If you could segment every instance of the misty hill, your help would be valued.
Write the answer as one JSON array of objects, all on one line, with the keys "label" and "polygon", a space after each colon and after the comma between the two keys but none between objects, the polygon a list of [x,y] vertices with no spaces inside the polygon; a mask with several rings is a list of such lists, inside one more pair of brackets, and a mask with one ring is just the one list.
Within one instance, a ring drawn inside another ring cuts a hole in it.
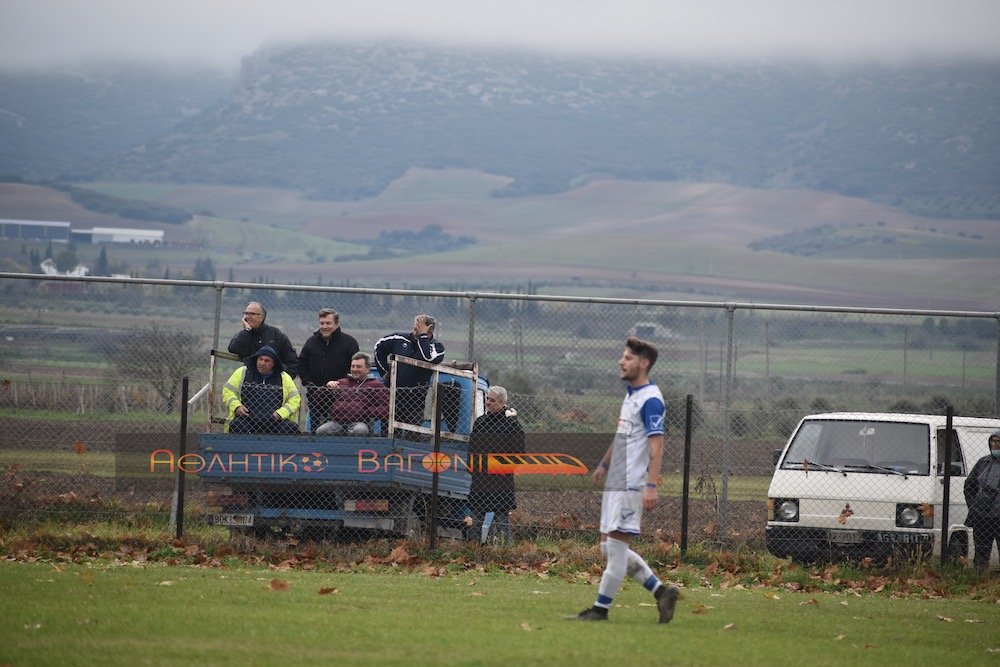
[{"label": "misty hill", "polygon": [[[629,180],[717,182],[749,187],[807,189],[861,197],[935,217],[1000,217],[1000,65],[979,63],[831,66],[760,63],[713,65],[651,59],[573,58],[521,53],[438,49],[400,44],[338,44],[263,49],[245,59],[237,85],[219,80],[216,103],[196,114],[197,102],[183,107],[193,112],[167,129],[139,123],[135,108],[120,105],[135,130],[95,147],[99,137],[65,143],[66,159],[59,164],[77,180],[116,180],[293,188],[320,199],[359,199],[376,195],[411,167],[468,169],[511,178],[494,195],[504,197],[562,192],[588,182],[610,177]],[[94,129],[96,111],[85,110],[63,98],[59,132],[86,134]],[[8,159],[4,170],[21,173],[33,163]],[[101,106],[107,124],[115,123],[118,104]],[[37,152],[52,171],[52,141]],[[3,142],[13,130],[10,122],[3,126]],[[39,115],[55,100],[33,107]],[[22,109],[21,117],[33,119],[32,109]]]},{"label": "misty hill", "polygon": [[162,134],[227,95],[235,82],[229,74],[213,69],[173,69],[103,64],[94,64],[73,69],[47,72],[0,72],[0,175],[31,179],[70,180],[82,170],[90,169],[95,163]]}]

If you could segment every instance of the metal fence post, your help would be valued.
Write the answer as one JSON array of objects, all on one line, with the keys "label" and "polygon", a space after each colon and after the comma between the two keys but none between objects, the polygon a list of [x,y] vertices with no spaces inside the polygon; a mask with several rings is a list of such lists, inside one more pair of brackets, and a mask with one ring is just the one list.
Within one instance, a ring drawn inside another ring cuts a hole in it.
[{"label": "metal fence post", "polygon": [[732,408],[732,389],[734,369],[734,329],[735,307],[734,303],[726,305],[728,323],[726,365],[726,372],[724,384],[723,429],[723,455],[722,486],[719,511],[720,515],[719,533],[721,546],[725,546],[727,542],[728,528],[728,488],[731,460],[731,430]]},{"label": "metal fence post", "polygon": [[[175,489],[173,498],[170,527],[175,530],[175,535],[178,540],[183,536],[183,527],[185,479],[184,465],[177,465]],[[182,380],[180,431],[177,462],[181,462],[186,454],[186,443],[189,388],[189,379],[186,375]]]},{"label": "metal fence post", "polygon": [[683,558],[686,554],[687,547],[689,508],[690,466],[693,422],[692,418],[693,412],[693,395],[687,393],[685,411],[685,429],[683,465],[682,501],[680,551]]},{"label": "metal fence post", "polygon": [[468,353],[467,358],[470,362],[474,360],[475,317],[477,296],[474,294],[468,294],[467,296],[469,303],[468,332]]},{"label": "metal fence post", "polygon": [[995,377],[995,384],[994,407],[993,411],[994,417],[1000,417],[1000,314],[997,317],[997,332],[996,349],[997,353],[996,362],[994,367]]},{"label": "metal fence post", "polygon": [[434,406],[434,419],[432,470],[432,483],[429,514],[427,523],[429,535],[428,545],[431,550],[436,548],[437,539],[438,517],[439,470],[442,410],[439,389],[438,377],[434,377],[434,382],[430,389],[433,393],[432,405]]},{"label": "metal fence post", "polygon": [[953,406],[948,405],[946,409],[945,442],[945,457],[943,468],[944,475],[943,484],[940,565],[944,566],[947,561],[950,514],[950,499],[952,448]]}]

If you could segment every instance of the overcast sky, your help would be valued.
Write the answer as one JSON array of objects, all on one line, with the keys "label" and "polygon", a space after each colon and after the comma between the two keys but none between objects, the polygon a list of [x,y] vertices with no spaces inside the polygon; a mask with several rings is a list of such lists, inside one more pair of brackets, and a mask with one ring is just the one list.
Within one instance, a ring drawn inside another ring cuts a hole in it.
[{"label": "overcast sky", "polygon": [[690,57],[810,57],[847,59],[876,57],[893,60],[915,56],[937,58],[972,55],[1000,60],[1000,0],[0,0],[0,66],[6,69],[74,63],[86,59],[120,56],[133,60],[202,61],[232,67],[262,44],[325,37],[376,39],[396,37],[441,44],[468,44],[589,53],[644,54]]}]

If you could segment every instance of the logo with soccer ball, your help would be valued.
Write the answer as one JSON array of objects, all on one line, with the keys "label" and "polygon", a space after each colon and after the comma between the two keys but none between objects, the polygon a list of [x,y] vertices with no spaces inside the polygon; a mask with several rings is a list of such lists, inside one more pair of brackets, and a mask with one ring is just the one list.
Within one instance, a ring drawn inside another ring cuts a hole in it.
[{"label": "logo with soccer ball", "polygon": [[327,463],[327,457],[320,453],[314,452],[312,453],[304,454],[300,456],[299,464],[304,472],[308,472],[310,473],[323,471],[326,467]]},{"label": "logo with soccer ball", "polygon": [[439,452],[424,455],[421,462],[423,467],[430,472],[435,473],[445,472],[451,465],[451,458],[449,455]]}]

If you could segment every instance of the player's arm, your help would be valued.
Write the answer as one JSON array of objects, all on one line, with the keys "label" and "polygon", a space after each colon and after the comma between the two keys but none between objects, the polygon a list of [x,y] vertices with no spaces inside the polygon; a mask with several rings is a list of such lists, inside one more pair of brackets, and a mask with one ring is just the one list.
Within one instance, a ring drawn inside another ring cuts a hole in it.
[{"label": "player's arm", "polygon": [[613,440],[612,443],[596,467],[592,475],[592,480],[594,484],[598,486],[602,485],[611,461],[613,446]]}]

